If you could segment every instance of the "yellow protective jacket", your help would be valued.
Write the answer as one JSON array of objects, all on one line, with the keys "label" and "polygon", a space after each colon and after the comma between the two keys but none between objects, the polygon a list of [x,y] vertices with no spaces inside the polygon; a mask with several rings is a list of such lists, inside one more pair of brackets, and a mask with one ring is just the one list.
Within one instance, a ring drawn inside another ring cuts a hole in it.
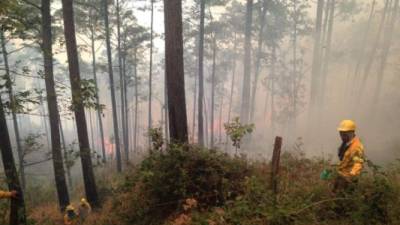
[{"label": "yellow protective jacket", "polygon": [[359,138],[355,136],[349,144],[349,146],[344,155],[343,158],[338,166],[337,170],[339,174],[345,178],[349,179],[358,176],[361,172],[363,168],[364,158],[364,148]]},{"label": "yellow protective jacket", "polygon": [[0,199],[7,198],[11,198],[11,192],[4,191],[0,191]]}]

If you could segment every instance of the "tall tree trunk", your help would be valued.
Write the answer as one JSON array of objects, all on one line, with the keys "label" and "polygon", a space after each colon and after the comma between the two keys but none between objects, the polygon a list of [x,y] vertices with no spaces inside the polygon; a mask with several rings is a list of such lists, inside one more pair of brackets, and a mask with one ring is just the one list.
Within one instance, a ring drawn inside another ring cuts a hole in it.
[{"label": "tall tree trunk", "polygon": [[134,150],[137,151],[137,141],[138,125],[137,127],[138,119],[138,107],[139,103],[138,82],[139,81],[137,71],[138,64],[137,59],[137,47],[135,47],[134,52],[134,80],[135,98],[135,108],[134,127]]},{"label": "tall tree trunk", "polygon": [[310,96],[309,109],[308,129],[311,133],[311,131],[315,130],[314,125],[316,124],[313,118],[315,115],[318,100],[320,80],[321,80],[320,76],[321,70],[321,43],[322,23],[324,3],[324,0],[318,0],[317,6],[316,25],[315,24],[314,38],[313,59],[312,63],[311,86]]},{"label": "tall tree trunk", "polygon": [[211,127],[211,134],[210,147],[213,148],[214,146],[214,121],[215,101],[215,94],[216,82],[215,78],[216,68],[216,60],[217,48],[216,39],[216,35],[214,32],[213,43],[213,60],[212,69],[211,88],[211,107],[210,111],[211,117],[211,123],[210,121]]},{"label": "tall tree trunk", "polygon": [[274,134],[275,130],[275,106],[275,82],[277,78],[276,69],[277,56],[276,51],[276,45],[274,44],[273,43],[271,55],[272,59],[271,60],[271,91],[270,96],[271,94],[271,100],[270,104],[271,104],[270,108],[271,112],[271,133]]},{"label": "tall tree trunk", "polygon": [[118,119],[116,102],[115,89],[113,72],[112,59],[111,53],[110,34],[109,24],[108,13],[108,4],[107,0],[103,0],[104,14],[105,29],[106,35],[105,34],[106,39],[107,57],[108,62],[109,82],[111,94],[112,109],[113,121],[114,134],[115,144],[116,157],[117,165],[117,171],[120,172],[122,171],[121,153],[120,148],[119,130],[118,127]]},{"label": "tall tree trunk", "polygon": [[[235,79],[236,69],[236,58],[237,46],[237,42],[236,31],[234,34],[234,49],[232,61],[232,75],[230,91],[229,102],[228,111],[228,115],[227,122],[229,123],[231,119],[232,106],[234,90]],[[229,150],[228,149],[228,143],[229,141],[228,136],[226,133],[225,144],[225,151]]]},{"label": "tall tree trunk", "polygon": [[90,144],[92,151],[96,152],[96,150],[94,138],[94,130],[93,126],[92,113],[91,109],[89,109],[87,115],[88,113],[89,119],[90,135],[91,144]]},{"label": "tall tree trunk", "polygon": [[1,148],[0,148],[4,169],[9,190],[16,190],[19,194],[19,199],[11,199],[10,225],[26,225],[26,220],[25,207],[23,193],[18,177],[18,174],[16,169],[12,151],[8,129],[6,120],[6,116],[4,110],[2,101],[0,96],[0,144]]},{"label": "tall tree trunk", "polygon": [[168,95],[167,84],[168,83],[164,82],[164,112],[165,128],[165,138],[167,143],[169,143],[169,123],[168,116],[169,112],[168,111]]},{"label": "tall tree trunk", "polygon": [[[335,7],[336,1],[334,0],[330,0],[329,3],[328,17],[327,32],[326,41],[324,45],[325,47],[325,51],[323,57],[324,60],[322,66],[322,70],[321,77],[322,75],[321,82],[321,92],[320,101],[321,107],[323,110],[325,102],[324,101],[326,94],[326,84],[327,74],[329,70],[329,65],[331,58],[331,47],[333,28],[334,23]],[[322,113],[322,109],[320,112]]]},{"label": "tall tree trunk", "polygon": [[[93,25],[93,23],[91,23],[91,30],[90,28],[91,34],[91,45],[92,63],[93,75],[96,91],[96,103],[99,107],[100,103],[99,96],[99,91],[97,79],[97,72],[96,59],[95,40],[95,33]],[[105,163],[107,159],[106,160],[105,142],[103,126],[102,117],[102,113],[100,108],[99,108],[95,111],[97,111],[97,115],[99,127],[101,141],[102,153],[102,157],[103,163]],[[92,17],[90,14],[90,18]]]},{"label": "tall tree trunk", "polygon": [[197,103],[196,105],[197,95],[197,89],[198,77],[198,73],[196,77],[195,75],[194,89],[193,98],[193,109],[192,130],[192,143],[195,143],[196,123],[196,110]]},{"label": "tall tree trunk", "polygon": [[59,118],[59,114],[57,102],[57,95],[55,88],[53,69],[52,39],[50,0],[41,0],[42,26],[42,48],[44,60],[44,69],[47,98],[49,117],[51,141],[53,164],[55,180],[59,204],[61,211],[64,211],[69,204],[69,195],[65,177],[65,173],[62,155],[60,136],[60,131],[59,127],[60,123]]},{"label": "tall tree trunk", "polygon": [[375,58],[376,53],[377,53],[381,37],[383,34],[384,24],[385,26],[388,11],[390,10],[390,4],[391,0],[385,0],[385,4],[383,13],[380,22],[376,36],[376,37],[372,46],[372,50],[368,56],[364,69],[359,91],[357,95],[356,102],[360,101],[364,92],[367,81],[368,78]]},{"label": "tall tree trunk", "polygon": [[244,55],[244,61],[243,86],[242,90],[241,109],[240,119],[242,123],[248,123],[250,118],[249,119],[250,99],[251,77],[251,48],[252,48],[251,44],[252,22],[253,0],[247,0],[247,4],[245,28],[245,32]]},{"label": "tall tree trunk", "polygon": [[205,128],[204,135],[205,133],[204,140],[205,138],[205,143],[204,143],[206,147],[209,147],[209,125],[207,103],[208,102],[206,96],[204,99],[203,105],[204,103],[204,113],[205,121],[204,119],[205,124]]},{"label": "tall tree trunk", "polygon": [[292,54],[293,66],[292,70],[291,87],[291,96],[292,112],[293,113],[289,114],[287,129],[288,127],[288,132],[291,132],[289,139],[290,138],[295,136],[296,128],[297,103],[297,79],[298,75],[297,70],[297,42],[298,38],[297,36],[298,23],[297,16],[298,18],[297,0],[293,0],[293,27],[292,48]]},{"label": "tall tree trunk", "polygon": [[219,143],[223,142],[222,141],[223,124],[222,120],[223,122],[222,117],[223,111],[224,97],[224,93],[221,97],[220,109],[219,116]]},{"label": "tall tree trunk", "polygon": [[82,96],[81,95],[79,62],[78,61],[78,55],[76,42],[74,21],[73,4],[73,0],[62,0],[62,5],[64,28],[64,34],[66,42],[67,54],[72,95],[72,101],[78,134],[78,138],[80,149],[80,155],[85,188],[87,199],[94,207],[98,207],[99,205],[98,197],[91,157],[91,153],[89,143],[85,113]]},{"label": "tall tree trunk", "polygon": [[204,126],[203,124],[204,120],[203,116],[204,88],[204,39],[205,7],[205,1],[207,0],[200,0],[200,22],[199,33],[198,60],[199,65],[198,66],[198,78],[199,84],[198,105],[198,142],[200,146],[204,146]]},{"label": "tall tree trunk", "polygon": [[125,110],[124,114],[125,120],[125,124],[123,124],[123,128],[125,131],[125,141],[124,145],[126,146],[127,151],[126,153],[127,163],[129,163],[130,155],[129,156],[130,151],[129,140],[129,128],[128,123],[129,125],[128,110],[128,106],[127,93],[128,95],[127,89],[127,85],[126,76],[127,78],[126,71],[126,42],[124,42],[124,50],[125,48],[123,55],[123,73],[124,81],[123,85],[124,99],[124,110]]},{"label": "tall tree trunk", "polygon": [[49,142],[51,142],[48,134],[50,133],[48,127],[47,121],[46,119],[47,115],[46,114],[45,105],[42,97],[41,99],[40,97],[41,112],[40,112],[42,116],[43,120],[44,129],[46,133],[45,135],[46,139],[47,146],[46,147],[50,150],[51,143]]},{"label": "tall tree trunk", "polygon": [[[154,20],[153,22],[154,10],[154,0],[150,0],[151,2],[151,19],[150,36],[150,40],[149,67],[149,87],[148,106],[148,129],[149,131],[152,127],[152,84],[153,56],[153,26]],[[149,148],[151,145],[151,139],[149,135]]]},{"label": "tall tree trunk", "polygon": [[69,162],[68,150],[67,150],[65,137],[64,133],[61,119],[59,115],[58,114],[59,118],[59,125],[61,140],[63,150],[64,160],[64,164],[66,168],[66,173],[68,181],[67,183],[70,190],[71,192],[73,188],[73,183],[72,178],[70,165],[67,163],[65,162]]},{"label": "tall tree trunk", "polygon": [[[392,12],[391,17],[389,22],[388,20],[387,31],[385,32],[385,36],[383,44],[381,58],[380,63],[378,69],[378,76],[377,80],[373,97],[373,102],[375,103],[379,102],[379,98],[381,93],[382,85],[383,80],[385,71],[387,64],[388,55],[392,44],[393,36],[395,27],[396,19],[398,19],[399,4],[399,0],[394,0],[392,8]],[[377,107],[372,107],[376,110]]]},{"label": "tall tree trunk", "polygon": [[[356,82],[359,78],[360,70],[360,68],[364,61],[364,58],[367,41],[371,27],[371,25],[374,13],[375,12],[376,0],[372,0],[371,8],[368,19],[367,26],[364,33],[363,32],[362,39],[363,37],[360,47],[360,51],[361,51],[357,58],[357,61],[352,81],[351,82],[352,84],[356,84]],[[354,86],[347,85],[346,92],[347,93],[349,93],[352,97],[355,93],[353,92],[356,91],[356,87],[355,89]],[[350,81],[350,79],[347,80]]]},{"label": "tall tree trunk", "polygon": [[166,78],[168,94],[169,124],[170,137],[171,142],[184,143],[188,143],[188,138],[187,115],[186,110],[185,87],[184,77],[183,58],[183,48],[182,25],[182,0],[164,0],[165,30],[165,44]]},{"label": "tall tree trunk", "polygon": [[119,0],[116,1],[117,7],[116,5],[117,21],[117,40],[118,60],[118,64],[120,79],[120,94],[121,114],[121,120],[122,136],[122,140],[123,148],[125,155],[125,160],[128,165],[129,159],[129,150],[127,149],[126,142],[125,137],[126,139],[126,129],[125,131],[124,126],[126,123],[124,113],[125,113],[124,94],[123,88],[125,79],[123,75],[122,61],[121,40],[121,31],[120,33],[121,22],[120,9]]},{"label": "tall tree trunk", "polygon": [[253,123],[254,121],[254,117],[256,109],[256,105],[255,103],[257,91],[259,72],[260,74],[261,60],[261,56],[263,48],[263,35],[265,24],[265,19],[267,10],[267,6],[268,0],[263,0],[262,8],[260,11],[260,28],[258,36],[258,44],[255,68],[254,80],[253,85],[251,99],[251,106],[250,119]]},{"label": "tall tree trunk", "polygon": [[21,140],[20,136],[18,120],[15,107],[16,107],[15,102],[13,90],[13,86],[9,67],[8,56],[8,52],[6,46],[6,42],[4,32],[1,28],[0,33],[1,44],[2,50],[5,69],[6,81],[6,86],[8,93],[10,103],[11,107],[11,111],[14,131],[16,141],[19,165],[19,169],[22,187],[25,191],[26,184],[26,180],[24,168],[24,153],[21,144]]}]

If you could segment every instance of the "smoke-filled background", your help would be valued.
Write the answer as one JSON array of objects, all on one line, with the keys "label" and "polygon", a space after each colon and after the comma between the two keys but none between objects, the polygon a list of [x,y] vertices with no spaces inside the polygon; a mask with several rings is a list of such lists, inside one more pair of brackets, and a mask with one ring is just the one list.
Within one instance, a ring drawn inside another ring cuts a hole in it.
[{"label": "smoke-filled background", "polygon": [[[203,78],[204,91],[202,116],[204,143],[207,146],[235,153],[223,125],[238,116],[244,124],[255,123],[255,132],[245,140],[246,144],[239,152],[254,157],[270,157],[273,137],[283,136],[285,150],[301,150],[311,156],[335,157],[340,141],[336,128],[342,119],[353,119],[357,125],[357,133],[365,144],[367,157],[381,163],[389,162],[399,157],[400,98],[399,94],[400,74],[400,17],[398,0],[262,0],[256,1],[215,0],[206,2],[204,19]],[[167,137],[164,77],[164,28],[163,2],[137,1],[121,0],[118,23],[116,2],[109,2],[114,79],[120,136],[125,132],[127,142],[122,143],[132,154],[132,158],[138,157],[149,148],[148,127],[160,127]],[[94,69],[97,74],[98,95],[104,110],[100,113],[102,120],[106,153],[108,158],[115,158],[115,139],[113,128],[106,49],[104,35],[103,13],[98,0],[80,0],[74,5],[81,76],[88,80],[91,91]],[[17,114],[21,148],[25,151],[23,160],[28,174],[47,177],[50,142],[47,103],[42,97],[23,103],[30,110]],[[199,2],[186,0],[183,4],[185,89],[190,142],[199,143],[199,93],[200,73],[199,68],[200,6]],[[34,29],[27,32],[23,38],[5,31],[2,52],[7,58],[15,92],[29,91],[41,96],[44,88],[42,58]],[[76,129],[73,115],[70,110],[71,97],[64,37],[62,33],[61,5],[56,1],[52,7],[56,87],[61,117],[62,143],[73,152],[77,149]],[[102,151],[99,119],[96,109],[85,110],[91,147],[101,159]],[[8,123],[13,146],[17,145],[13,119],[10,113]],[[26,17],[32,17],[33,28],[38,15],[34,11]],[[1,57],[0,73],[4,72],[5,58]],[[119,97],[122,89],[125,93],[126,103]],[[125,88],[120,85],[123,76]],[[120,34],[116,31],[119,22]],[[246,32],[251,35],[246,41]]]}]

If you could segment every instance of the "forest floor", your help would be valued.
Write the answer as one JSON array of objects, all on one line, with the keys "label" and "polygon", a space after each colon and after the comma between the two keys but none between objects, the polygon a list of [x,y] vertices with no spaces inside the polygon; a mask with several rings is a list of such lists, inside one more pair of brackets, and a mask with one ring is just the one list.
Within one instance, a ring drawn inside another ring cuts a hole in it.
[{"label": "forest floor", "polygon": [[[353,187],[353,191],[348,191],[333,195],[332,188],[334,177],[330,180],[320,180],[320,174],[323,169],[330,168],[331,162],[320,158],[307,158],[299,152],[286,152],[282,154],[279,174],[278,193],[274,194],[271,190],[270,162],[262,160],[256,161],[248,159],[244,156],[230,156],[217,151],[204,149],[195,146],[183,147],[173,147],[167,152],[156,151],[143,160],[141,164],[132,168],[129,173],[116,176],[110,175],[98,176],[99,193],[102,197],[102,208],[97,210],[83,223],[89,225],[163,225],[270,225],[347,225],[400,224],[400,163],[381,168],[369,162],[359,180]],[[29,216],[33,224],[48,225],[62,224],[62,218],[55,203],[44,203],[30,209]]]}]

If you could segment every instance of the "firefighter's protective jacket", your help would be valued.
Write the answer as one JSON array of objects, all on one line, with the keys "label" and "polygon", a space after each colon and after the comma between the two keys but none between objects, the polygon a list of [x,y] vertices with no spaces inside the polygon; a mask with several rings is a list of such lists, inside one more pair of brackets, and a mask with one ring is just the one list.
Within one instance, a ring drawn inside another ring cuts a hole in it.
[{"label": "firefighter's protective jacket", "polygon": [[0,190],[0,199],[5,198],[11,198],[12,196],[11,192],[3,191]]},{"label": "firefighter's protective jacket", "polygon": [[337,169],[338,173],[345,178],[351,179],[352,178],[358,176],[361,172],[363,168],[364,160],[364,148],[359,138],[358,137],[354,137],[350,142]]}]

